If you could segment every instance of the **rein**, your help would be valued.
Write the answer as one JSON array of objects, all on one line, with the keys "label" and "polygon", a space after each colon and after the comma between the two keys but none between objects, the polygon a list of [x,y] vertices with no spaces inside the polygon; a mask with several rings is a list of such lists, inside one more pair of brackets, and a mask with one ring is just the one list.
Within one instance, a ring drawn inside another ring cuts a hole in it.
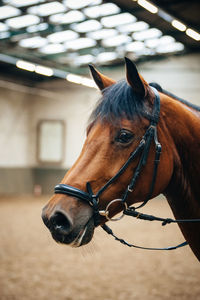
[{"label": "rein", "polygon": [[[150,124],[136,149],[131,153],[128,159],[116,174],[99,189],[95,195],[93,192],[90,182],[87,182],[86,187],[87,193],[75,187],[64,184],[59,184],[55,186],[55,194],[64,194],[78,198],[88,203],[93,209],[94,226],[100,225],[100,215],[111,221],[118,221],[125,215],[131,216],[140,219],[151,221],[161,221],[163,226],[170,223],[193,222],[200,222],[200,219],[182,220],[174,220],[169,218],[165,219],[141,213],[135,210],[142,207],[151,199],[156,181],[157,171],[160,159],[161,151],[161,145],[158,140],[157,133],[157,125],[159,120],[160,108],[160,97],[158,92],[155,88],[151,87],[154,92],[155,96],[154,104]],[[153,141],[155,145],[155,156],[152,180],[150,185],[149,192],[144,202],[140,205],[136,207],[129,207],[126,201],[128,196],[134,189],[137,180],[144,166],[146,165],[150,148]],[[130,164],[140,153],[140,158],[134,174],[123,195],[120,199],[115,199],[109,202],[105,209],[106,210],[99,210],[99,197],[111,184],[117,180]],[[118,238],[108,226],[105,224],[101,226],[106,232],[114,237],[118,241],[127,246],[147,250],[173,250],[189,244],[186,242],[182,243],[176,246],[164,248],[152,248],[139,246],[127,243],[125,240]],[[109,218],[109,209],[112,204],[117,202],[121,202],[124,208],[121,216],[117,218]]]}]

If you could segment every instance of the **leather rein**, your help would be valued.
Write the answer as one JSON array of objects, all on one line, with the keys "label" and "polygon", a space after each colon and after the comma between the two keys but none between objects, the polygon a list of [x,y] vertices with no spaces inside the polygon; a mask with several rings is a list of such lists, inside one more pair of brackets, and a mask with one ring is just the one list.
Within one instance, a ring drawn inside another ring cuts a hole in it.
[{"label": "leather rein", "polygon": [[[155,95],[154,104],[150,124],[136,149],[131,153],[128,159],[116,174],[102,187],[98,190],[96,194],[93,193],[90,182],[87,182],[86,187],[87,192],[81,190],[72,186],[64,184],[59,184],[55,186],[55,194],[65,194],[82,200],[88,203],[93,209],[94,226],[100,225],[100,215],[111,221],[118,221],[125,215],[131,216],[140,219],[151,221],[161,221],[163,226],[170,223],[195,222],[200,222],[200,219],[176,220],[168,218],[164,219],[150,215],[139,213],[136,209],[143,207],[151,199],[156,181],[157,171],[160,159],[161,151],[161,145],[158,140],[157,133],[157,125],[159,120],[160,108],[160,97],[158,91],[153,87],[151,87]],[[136,207],[129,207],[126,201],[128,196],[134,189],[137,180],[144,166],[146,165],[149,152],[152,141],[155,145],[155,155],[153,173],[148,195],[143,203]],[[111,184],[117,180],[135,158],[139,156],[140,153],[140,158],[137,166],[129,184],[128,185],[123,195],[120,199],[115,199],[109,202],[105,209],[106,210],[99,210],[99,197]],[[163,248],[144,247],[131,244],[120,238],[118,238],[108,226],[105,224],[101,226],[106,232],[114,237],[118,241],[127,246],[147,250],[173,250],[189,244],[184,242],[175,246]],[[109,209],[112,204],[117,202],[120,202],[123,206],[123,212],[121,216],[117,218],[109,218]]]}]

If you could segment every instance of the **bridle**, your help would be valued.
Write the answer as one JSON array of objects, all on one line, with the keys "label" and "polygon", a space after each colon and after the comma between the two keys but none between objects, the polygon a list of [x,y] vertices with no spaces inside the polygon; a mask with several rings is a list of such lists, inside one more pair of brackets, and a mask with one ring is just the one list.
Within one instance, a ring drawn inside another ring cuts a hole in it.
[{"label": "bridle", "polygon": [[[95,195],[93,192],[90,182],[87,182],[86,187],[87,192],[81,190],[72,186],[64,184],[59,184],[55,186],[55,194],[64,194],[78,198],[88,203],[93,208],[93,212],[94,223],[97,227],[100,223],[100,216],[104,216],[108,221],[118,221],[125,215],[127,215],[141,219],[151,221],[161,221],[163,226],[170,223],[193,222],[199,222],[200,219],[182,220],[174,220],[169,218],[165,219],[141,213],[135,210],[142,207],[151,199],[154,189],[161,152],[161,145],[158,140],[157,133],[157,125],[159,120],[160,108],[160,97],[158,91],[153,87],[151,87],[155,96],[150,124],[136,149],[131,153],[128,159],[116,174],[111,179],[106,182],[104,186],[99,189]],[[154,142],[155,148],[155,155],[153,173],[148,195],[143,203],[137,207],[129,207],[126,201],[129,195],[134,189],[137,180],[141,173],[144,166],[146,165],[151,143]],[[138,164],[132,177],[124,193],[120,199],[115,199],[109,202],[105,209],[106,210],[99,210],[99,199],[101,194],[112,184],[117,180],[135,158],[139,156],[140,153],[140,158]],[[118,238],[106,224],[102,225],[102,227],[107,233],[112,235],[117,240],[130,247],[149,250],[172,250],[187,245],[187,241],[176,246],[164,248],[155,248],[143,247],[128,243],[122,239]],[[112,204],[117,202],[120,202],[123,206],[123,212],[121,216],[117,218],[109,218],[109,209]]]}]

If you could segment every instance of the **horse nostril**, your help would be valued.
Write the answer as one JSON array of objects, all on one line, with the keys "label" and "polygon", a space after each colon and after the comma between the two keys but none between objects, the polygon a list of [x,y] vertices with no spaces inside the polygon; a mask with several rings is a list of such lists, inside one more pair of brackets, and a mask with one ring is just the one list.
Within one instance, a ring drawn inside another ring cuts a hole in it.
[{"label": "horse nostril", "polygon": [[61,212],[55,212],[53,216],[50,219],[50,223],[53,229],[62,234],[67,234],[71,231],[72,227],[72,223],[71,222],[65,214]]}]

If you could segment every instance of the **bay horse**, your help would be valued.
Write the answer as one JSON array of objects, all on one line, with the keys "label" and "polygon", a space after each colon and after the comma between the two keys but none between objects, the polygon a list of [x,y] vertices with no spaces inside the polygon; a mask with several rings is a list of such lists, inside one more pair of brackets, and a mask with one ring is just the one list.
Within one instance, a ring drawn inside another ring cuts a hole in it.
[{"label": "bay horse", "polygon": [[[90,66],[92,77],[103,95],[91,115],[85,142],[79,158],[66,174],[61,183],[55,187],[55,194],[43,209],[42,216],[45,225],[49,228],[54,239],[58,242],[77,247],[87,244],[92,239],[95,227],[101,225],[109,233],[113,234],[105,224],[107,220],[117,220],[127,213],[145,219],[145,215],[136,212],[136,208],[141,207],[148,201],[161,193],[165,195],[184,237],[196,256],[200,261],[200,209],[200,185],[199,181],[200,171],[200,107],[183,100],[164,90],[157,84],[148,84],[138,72],[134,63],[125,57],[126,69],[126,80],[117,82],[103,75],[92,66]],[[123,212],[121,217],[117,218],[115,216],[118,212]],[[136,207],[129,207],[137,203],[143,203]]]}]

